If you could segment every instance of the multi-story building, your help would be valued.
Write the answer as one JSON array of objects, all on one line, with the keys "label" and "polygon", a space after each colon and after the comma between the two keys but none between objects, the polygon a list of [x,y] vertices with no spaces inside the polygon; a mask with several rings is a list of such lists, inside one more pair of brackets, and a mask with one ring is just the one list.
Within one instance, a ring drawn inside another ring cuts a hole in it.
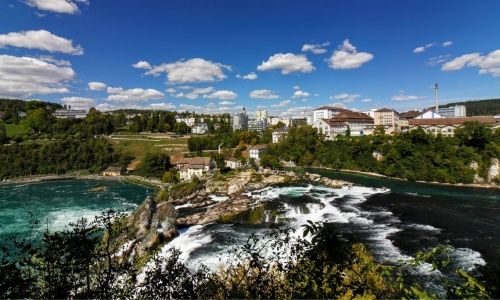
[{"label": "multi-story building", "polygon": [[261,120],[267,120],[267,111],[262,109],[258,109],[260,110],[257,110],[255,114],[255,118]]},{"label": "multi-story building", "polygon": [[248,120],[248,130],[255,131],[260,133],[266,130],[266,120],[264,119],[253,119],[253,118]]},{"label": "multi-story building", "polygon": [[445,117],[466,117],[466,107],[463,105],[454,105],[456,106],[446,107],[439,107],[438,112],[441,115]]},{"label": "multi-story building", "polygon": [[192,134],[206,134],[208,131],[208,125],[205,123],[197,123],[199,124],[195,124],[191,129]]},{"label": "multi-story building", "polygon": [[267,122],[268,126],[274,126],[281,122],[282,123],[286,125],[284,126],[290,126],[290,118],[285,118],[274,116],[268,116],[267,118]]},{"label": "multi-story building", "polygon": [[277,143],[281,141],[287,137],[288,133],[288,128],[286,127],[282,127],[284,128],[276,129],[274,130],[272,134],[272,143]]},{"label": "multi-story building", "polygon": [[243,107],[242,111],[238,113],[234,113],[231,117],[231,122],[233,131],[240,130],[247,130],[248,128],[248,116],[244,107]]},{"label": "multi-story building", "polygon": [[423,128],[426,132],[431,133],[436,135],[440,133],[446,136],[453,136],[456,129],[461,127],[467,122],[478,122],[485,125],[490,127],[494,130],[500,127],[500,119],[496,118],[493,116],[476,116],[472,117],[450,118],[419,119],[415,119],[409,120],[409,128],[410,130],[418,128]]},{"label": "multi-story building", "polygon": [[409,129],[409,125],[408,121],[417,117],[422,114],[421,113],[421,112],[416,110],[413,110],[401,113],[400,112],[399,119],[399,127],[401,131],[408,131]]},{"label": "multi-story building", "polygon": [[184,158],[177,162],[176,166],[179,171],[180,179],[183,180],[192,180],[195,176],[201,178],[205,174],[214,168],[215,162],[209,157],[194,157],[190,158]]},{"label": "multi-story building", "polygon": [[374,112],[374,126],[383,125],[387,133],[391,133],[394,132],[399,131],[399,113],[394,110],[385,108],[381,108],[383,109],[379,109]]},{"label": "multi-story building", "polygon": [[290,126],[297,126],[306,125],[307,123],[307,118],[305,117],[292,117]]},{"label": "multi-story building", "polygon": [[318,108],[313,111],[313,125],[315,124],[322,119],[329,119],[333,117],[337,114],[343,111],[346,111],[346,109],[337,107],[329,106],[323,106]]},{"label": "multi-story building", "polygon": [[53,114],[53,116],[59,119],[81,119],[86,117],[87,116],[87,112],[84,110],[71,110],[61,109],[57,109]]},{"label": "multi-story building", "polygon": [[176,122],[180,123],[183,122],[188,126],[190,127],[194,126],[196,122],[196,118],[194,117],[187,117],[183,118],[181,117],[176,117]]},{"label": "multi-story building", "polygon": [[334,139],[338,135],[347,135],[356,136],[369,135],[373,134],[374,126],[374,119],[363,113],[350,111],[344,111],[329,119],[323,119],[319,121],[320,126],[318,126],[319,132],[329,139]]},{"label": "multi-story building", "polygon": [[263,153],[267,152],[269,150],[269,146],[265,144],[258,144],[260,145],[255,145],[250,148],[249,153],[250,158],[252,158],[257,161],[259,161]]}]

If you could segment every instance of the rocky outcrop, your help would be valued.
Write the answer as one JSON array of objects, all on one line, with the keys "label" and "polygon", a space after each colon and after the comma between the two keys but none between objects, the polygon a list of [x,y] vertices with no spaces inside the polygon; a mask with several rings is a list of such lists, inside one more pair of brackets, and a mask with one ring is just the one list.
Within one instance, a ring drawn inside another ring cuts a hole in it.
[{"label": "rocky outcrop", "polygon": [[500,174],[500,161],[496,158],[492,158],[490,164],[490,166],[488,170],[487,178],[488,182],[493,182],[498,179],[500,178],[499,176]]}]

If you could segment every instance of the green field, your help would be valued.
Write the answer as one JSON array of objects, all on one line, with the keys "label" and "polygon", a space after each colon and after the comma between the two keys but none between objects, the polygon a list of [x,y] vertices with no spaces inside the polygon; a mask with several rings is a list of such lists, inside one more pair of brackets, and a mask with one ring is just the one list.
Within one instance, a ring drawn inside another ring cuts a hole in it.
[{"label": "green field", "polygon": [[29,128],[23,125],[17,124],[5,124],[7,135],[9,137],[13,137],[17,135],[24,135],[29,133]]},{"label": "green field", "polygon": [[119,152],[128,154],[140,160],[144,157],[146,152],[163,151],[175,156],[175,155],[187,150],[187,137],[183,138],[175,138],[162,134],[129,134],[115,134],[111,137],[109,139],[115,149]]}]

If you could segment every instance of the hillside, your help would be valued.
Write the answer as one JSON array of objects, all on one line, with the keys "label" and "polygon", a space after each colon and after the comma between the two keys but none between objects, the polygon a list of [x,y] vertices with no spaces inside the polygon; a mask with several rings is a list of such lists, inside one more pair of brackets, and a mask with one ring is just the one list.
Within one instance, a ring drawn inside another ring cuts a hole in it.
[{"label": "hillside", "polygon": [[489,99],[485,100],[473,100],[461,102],[448,103],[439,107],[449,107],[457,105],[466,105],[467,116],[488,115],[495,115],[500,114],[500,99]]}]

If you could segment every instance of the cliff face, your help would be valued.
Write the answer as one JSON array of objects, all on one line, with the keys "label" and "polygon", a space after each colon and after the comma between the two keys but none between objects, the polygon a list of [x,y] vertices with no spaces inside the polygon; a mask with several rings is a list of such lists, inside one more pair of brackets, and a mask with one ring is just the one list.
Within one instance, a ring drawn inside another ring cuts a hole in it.
[{"label": "cliff face", "polygon": [[481,184],[487,183],[488,184],[496,184],[496,183],[500,178],[500,163],[499,159],[495,158],[490,159],[490,164],[487,170],[487,174],[486,174],[485,178],[481,177],[478,173],[479,169],[479,166],[477,162],[471,162],[470,166],[468,167],[472,169],[477,172],[476,173],[474,179],[474,183]]}]

